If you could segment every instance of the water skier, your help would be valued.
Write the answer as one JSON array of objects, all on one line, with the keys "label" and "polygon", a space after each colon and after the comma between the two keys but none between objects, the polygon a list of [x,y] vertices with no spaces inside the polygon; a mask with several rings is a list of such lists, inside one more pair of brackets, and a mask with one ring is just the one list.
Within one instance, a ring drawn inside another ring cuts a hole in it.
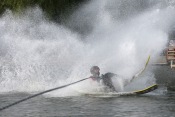
[{"label": "water skier", "polygon": [[100,77],[100,68],[97,66],[93,66],[92,68],[91,66],[90,73],[93,75],[89,77],[92,79],[92,80],[97,82],[103,85],[111,91],[113,92],[117,92],[115,88],[111,79],[115,74],[111,73],[106,73],[105,75],[101,75]]}]

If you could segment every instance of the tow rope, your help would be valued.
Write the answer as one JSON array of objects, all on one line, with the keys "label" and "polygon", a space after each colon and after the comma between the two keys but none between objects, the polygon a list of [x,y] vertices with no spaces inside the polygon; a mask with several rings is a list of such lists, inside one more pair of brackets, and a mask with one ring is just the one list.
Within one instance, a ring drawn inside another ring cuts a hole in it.
[{"label": "tow rope", "polygon": [[83,81],[88,79],[90,78],[86,78],[82,79],[78,81],[68,84],[54,88],[41,92],[33,95],[20,100],[8,105],[1,108],[0,107],[0,111],[1,111],[13,106],[25,101],[38,96],[43,94],[46,93],[56,90],[67,87],[69,86]]}]

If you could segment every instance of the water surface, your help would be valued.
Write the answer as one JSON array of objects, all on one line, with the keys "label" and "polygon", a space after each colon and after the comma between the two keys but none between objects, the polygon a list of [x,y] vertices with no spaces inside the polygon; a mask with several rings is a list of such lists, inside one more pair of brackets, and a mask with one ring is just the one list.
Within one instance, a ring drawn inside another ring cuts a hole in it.
[{"label": "water surface", "polygon": [[[0,112],[0,116],[3,117],[126,117],[124,116],[133,117],[153,117],[151,116],[158,117],[174,117],[175,113],[175,93],[173,92],[165,92],[161,89],[158,89],[158,90],[148,94],[139,96],[116,97],[108,98],[88,97],[84,96],[66,97],[50,97],[40,96],[24,102],[19,104]],[[1,107],[31,95],[27,94],[18,93],[14,93],[12,94],[1,94],[0,97],[0,101]]]}]

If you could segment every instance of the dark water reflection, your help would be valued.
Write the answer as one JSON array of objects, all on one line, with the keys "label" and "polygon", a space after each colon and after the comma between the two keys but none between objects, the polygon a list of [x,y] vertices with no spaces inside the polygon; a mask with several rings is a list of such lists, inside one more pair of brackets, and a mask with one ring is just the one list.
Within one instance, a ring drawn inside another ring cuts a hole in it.
[{"label": "dark water reflection", "polygon": [[[104,98],[82,97],[84,96],[76,97],[61,97],[47,98],[42,96],[32,99],[10,108],[6,110],[0,112],[0,116],[3,117],[126,117],[124,116],[133,117],[153,117],[151,116],[158,117],[174,117],[175,115],[175,93],[173,92],[166,92],[168,93],[164,94],[151,93],[147,95],[137,96],[124,97],[108,98]],[[1,94],[0,97],[0,107],[4,106],[8,104],[28,96],[28,94],[21,94],[17,93],[15,94]]]}]

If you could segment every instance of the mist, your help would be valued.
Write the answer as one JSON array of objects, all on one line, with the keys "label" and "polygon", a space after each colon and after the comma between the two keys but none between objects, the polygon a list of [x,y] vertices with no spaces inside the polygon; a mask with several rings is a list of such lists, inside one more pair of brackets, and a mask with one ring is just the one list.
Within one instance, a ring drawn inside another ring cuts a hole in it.
[{"label": "mist", "polygon": [[[89,70],[91,66],[96,65],[101,68],[101,73],[112,72],[129,79],[142,68],[143,68],[149,55],[151,55],[151,59],[150,63],[158,58],[160,53],[166,46],[168,39],[168,34],[173,28],[175,22],[174,1],[152,0],[145,1],[141,0],[133,0],[129,1],[125,0],[109,0],[111,1],[103,0],[93,0],[84,5],[76,11],[62,24],[55,23],[50,21],[45,17],[43,12],[37,7],[26,10],[22,15],[18,16],[14,15],[12,12],[7,10],[0,19],[0,66],[1,64],[0,84],[1,92],[31,92],[40,91],[59,86],[91,76]],[[76,91],[71,87],[67,89],[58,91],[59,92],[52,94],[57,96],[64,95],[74,95]],[[88,81],[78,85],[81,87],[85,85],[85,88],[89,88]],[[150,79],[154,79],[154,75],[151,75]],[[145,79],[141,83],[146,84]]]}]

